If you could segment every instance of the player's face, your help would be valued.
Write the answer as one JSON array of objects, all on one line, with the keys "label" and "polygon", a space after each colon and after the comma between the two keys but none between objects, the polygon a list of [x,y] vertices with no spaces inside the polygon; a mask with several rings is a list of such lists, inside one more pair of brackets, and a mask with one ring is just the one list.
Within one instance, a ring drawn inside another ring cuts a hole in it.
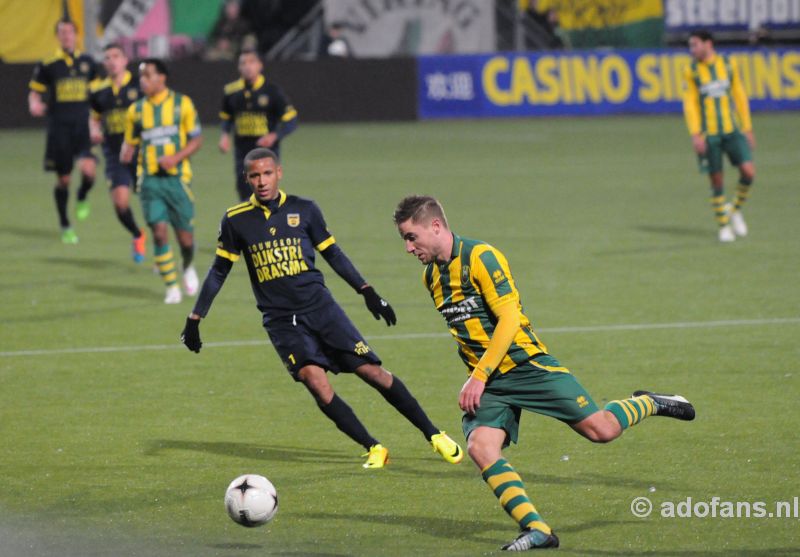
[{"label": "player's face", "polygon": [[73,24],[63,22],[58,24],[56,33],[59,44],[64,51],[73,52],[75,49],[77,37],[76,30]]},{"label": "player's face", "polygon": [[127,68],[128,60],[124,53],[119,48],[111,48],[105,51],[103,63],[106,71],[109,76],[115,78],[124,72]]},{"label": "player's face", "polygon": [[698,37],[692,36],[689,40],[688,44],[690,53],[694,59],[701,61],[705,60],[711,53],[713,49],[713,43],[710,41],[704,41]]},{"label": "player's face", "polygon": [[143,92],[146,96],[151,96],[160,92],[165,88],[166,76],[159,74],[154,65],[152,64],[142,64],[139,66],[140,78],[140,85]]},{"label": "player's face", "polygon": [[247,81],[250,82],[254,81],[262,71],[263,66],[258,56],[253,53],[245,53],[240,56],[238,67],[241,77]]},{"label": "player's face", "polygon": [[269,201],[276,198],[279,194],[278,186],[282,176],[282,168],[273,158],[265,158],[252,161],[248,163],[246,174],[246,178],[254,193],[257,199],[262,202]]},{"label": "player's face", "polygon": [[438,259],[442,261],[447,260],[441,256],[442,246],[442,241],[445,233],[449,234],[449,231],[443,227],[437,218],[433,218],[430,223],[426,224],[422,223],[415,223],[410,219],[399,224],[398,230],[404,242],[406,252],[415,256],[423,264],[428,264]]}]

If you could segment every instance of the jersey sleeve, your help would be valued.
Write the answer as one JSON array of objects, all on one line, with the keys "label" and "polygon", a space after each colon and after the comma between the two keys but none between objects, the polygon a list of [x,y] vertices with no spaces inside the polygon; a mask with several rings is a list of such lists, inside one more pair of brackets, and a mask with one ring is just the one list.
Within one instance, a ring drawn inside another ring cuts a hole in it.
[{"label": "jersey sleeve", "polygon": [[490,309],[497,315],[496,308],[512,302],[518,302],[519,294],[515,286],[507,260],[499,250],[487,245],[484,249],[475,249],[471,257],[470,267],[472,277]]},{"label": "jersey sleeve", "polygon": [[181,128],[189,139],[193,139],[197,137],[202,133],[199,117],[192,101],[189,97],[184,95],[181,101]]},{"label": "jersey sleeve", "polygon": [[731,91],[736,111],[742,131],[747,132],[752,131],[752,123],[748,98],[743,85],[736,61],[732,59],[729,59],[731,74]]},{"label": "jersey sleeve", "polygon": [[687,65],[683,74],[684,81],[683,110],[688,131],[690,135],[696,135],[701,133],[700,98],[699,91],[693,76],[691,66]]},{"label": "jersey sleeve", "polygon": [[335,239],[328,229],[322,213],[319,207],[314,202],[310,202],[310,221],[308,229],[309,236],[316,250],[321,252],[335,243]]},{"label": "jersey sleeve", "polygon": [[231,100],[232,96],[227,94],[223,94],[219,116],[222,121],[226,122],[231,120],[233,116],[233,110]]},{"label": "jersey sleeve", "polygon": [[128,108],[126,116],[125,124],[124,141],[130,145],[138,145],[140,141],[141,125],[137,110],[137,103],[133,103]]},{"label": "jersey sleeve", "polygon": [[43,62],[39,62],[35,67],[29,85],[30,90],[40,93],[46,93],[51,83],[50,77],[47,68]]},{"label": "jersey sleeve", "polygon": [[219,227],[216,254],[218,256],[233,262],[237,261],[240,257],[240,249],[236,240],[236,236],[229,218],[226,214],[222,219]]}]

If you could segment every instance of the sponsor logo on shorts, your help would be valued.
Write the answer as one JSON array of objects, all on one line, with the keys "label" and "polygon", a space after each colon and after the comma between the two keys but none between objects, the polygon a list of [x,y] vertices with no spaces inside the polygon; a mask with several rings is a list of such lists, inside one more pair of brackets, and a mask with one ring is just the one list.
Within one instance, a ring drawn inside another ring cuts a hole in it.
[{"label": "sponsor logo on shorts", "polygon": [[576,398],[576,401],[579,407],[582,408],[586,407],[589,403],[585,396],[581,395]]},{"label": "sponsor logo on shorts", "polygon": [[371,349],[364,341],[360,341],[354,345],[354,352],[359,355],[365,355],[371,351]]}]

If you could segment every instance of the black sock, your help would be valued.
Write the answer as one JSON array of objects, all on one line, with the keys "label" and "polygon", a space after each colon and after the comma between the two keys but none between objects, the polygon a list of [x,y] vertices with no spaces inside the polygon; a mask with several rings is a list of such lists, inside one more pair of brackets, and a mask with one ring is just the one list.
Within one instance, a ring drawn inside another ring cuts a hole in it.
[{"label": "black sock", "polygon": [[370,447],[380,442],[371,436],[346,402],[334,394],[333,399],[325,406],[319,405],[319,407],[326,416],[333,421],[339,430],[368,450]]},{"label": "black sock", "polygon": [[94,178],[83,175],[82,178],[80,187],[77,194],[77,198],[79,201],[83,201],[87,198],[88,193],[92,188],[94,184]]},{"label": "black sock", "polygon": [[54,196],[61,227],[65,229],[70,227],[70,222],[67,213],[67,206],[69,194],[68,189],[56,186],[54,189]]},{"label": "black sock", "polygon": [[183,262],[183,268],[184,270],[189,267],[192,263],[195,249],[193,244],[192,246],[186,247],[180,246],[181,254]]},{"label": "black sock", "polygon": [[133,214],[130,207],[123,209],[116,208],[117,217],[124,227],[132,234],[134,238],[138,238],[141,236],[141,232],[135,221]]},{"label": "black sock", "polygon": [[384,398],[425,435],[426,439],[430,440],[432,436],[440,432],[431,422],[417,401],[407,389],[404,384],[397,376],[393,376],[392,386],[386,390],[377,388]]}]

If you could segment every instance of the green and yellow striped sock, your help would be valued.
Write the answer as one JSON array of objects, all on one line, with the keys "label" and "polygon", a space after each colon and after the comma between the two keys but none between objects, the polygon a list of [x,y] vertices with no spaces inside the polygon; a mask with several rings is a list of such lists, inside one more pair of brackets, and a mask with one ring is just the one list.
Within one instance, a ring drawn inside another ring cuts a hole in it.
[{"label": "green and yellow striped sock", "polygon": [[639,423],[647,417],[655,414],[655,405],[652,399],[648,395],[644,395],[627,399],[610,401],[605,407],[605,410],[612,413],[616,418],[620,424],[623,430]]},{"label": "green and yellow striped sock", "polygon": [[752,180],[748,179],[741,179],[737,187],[736,196],[734,203],[734,210],[737,211],[741,209],[741,208],[747,200],[750,194],[750,188],[752,184]]},{"label": "green and yellow striped sock", "polygon": [[482,477],[492,490],[504,509],[519,525],[521,529],[535,528],[547,534],[551,533],[549,526],[544,522],[529,498],[526,492],[521,478],[507,461],[502,458],[482,470]]},{"label": "green and yellow striped sock", "polygon": [[174,286],[177,282],[177,273],[175,265],[174,257],[169,245],[168,244],[161,246],[155,246],[155,259],[160,275],[166,286]]},{"label": "green and yellow striped sock", "polygon": [[726,206],[726,202],[724,194],[714,195],[712,193],[711,204],[714,212],[715,218],[719,226],[722,227],[729,223],[729,215]]}]

